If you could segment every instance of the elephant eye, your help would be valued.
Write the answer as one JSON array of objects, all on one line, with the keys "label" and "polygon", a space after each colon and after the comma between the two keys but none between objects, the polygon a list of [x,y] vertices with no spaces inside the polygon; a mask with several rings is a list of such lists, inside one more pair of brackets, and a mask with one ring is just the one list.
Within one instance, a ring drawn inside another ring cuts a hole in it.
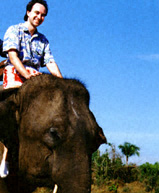
[{"label": "elephant eye", "polygon": [[52,138],[57,140],[61,138],[60,137],[57,131],[57,128],[55,128],[51,127],[49,130],[49,132]]},{"label": "elephant eye", "polygon": [[43,136],[42,140],[44,144],[48,146],[50,149],[51,147],[51,149],[59,144],[61,140],[61,136],[59,135],[58,128],[50,127],[52,128],[49,128]]}]

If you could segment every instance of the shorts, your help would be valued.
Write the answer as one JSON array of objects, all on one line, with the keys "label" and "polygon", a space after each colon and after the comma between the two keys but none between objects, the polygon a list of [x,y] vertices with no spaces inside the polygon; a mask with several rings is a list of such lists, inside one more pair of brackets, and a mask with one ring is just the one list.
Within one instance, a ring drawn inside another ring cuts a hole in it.
[{"label": "shorts", "polygon": [[[6,89],[10,88],[19,87],[24,83],[26,79],[20,75],[20,73],[16,70],[14,66],[9,65],[5,67],[3,74],[3,88]],[[37,70],[34,69],[30,67],[26,66],[25,65],[26,70],[31,73],[33,74],[37,73]]]}]

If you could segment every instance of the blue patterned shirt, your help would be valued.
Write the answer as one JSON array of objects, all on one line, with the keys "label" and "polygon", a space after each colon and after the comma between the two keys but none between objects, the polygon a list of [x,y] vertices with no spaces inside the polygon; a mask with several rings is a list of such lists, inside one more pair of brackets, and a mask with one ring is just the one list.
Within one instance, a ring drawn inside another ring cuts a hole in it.
[{"label": "blue patterned shirt", "polygon": [[[7,52],[11,49],[16,49],[18,52],[18,56],[24,65],[26,64],[26,66],[30,66],[38,70],[39,70],[40,66],[44,66],[48,63],[51,62],[55,62],[50,50],[49,43],[45,36],[37,31],[37,29],[33,36],[31,36],[29,31],[26,25],[26,23],[20,23],[20,24],[9,27],[4,36],[3,49],[4,52]],[[8,65],[12,65],[8,57],[7,64]]]}]

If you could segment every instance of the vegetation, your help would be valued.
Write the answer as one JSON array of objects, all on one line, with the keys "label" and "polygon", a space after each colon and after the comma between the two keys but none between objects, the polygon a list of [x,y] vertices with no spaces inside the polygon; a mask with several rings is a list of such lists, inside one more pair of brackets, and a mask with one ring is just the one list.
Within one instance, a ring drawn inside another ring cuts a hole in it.
[{"label": "vegetation", "polygon": [[152,192],[154,189],[155,193],[159,193],[159,164],[158,162],[153,165],[154,164],[146,163],[144,164],[139,167],[140,173],[140,178],[139,178],[141,182],[144,182],[147,192],[148,191]]},{"label": "vegetation", "polygon": [[124,145],[119,145],[118,148],[119,146],[119,150],[120,148],[122,152],[126,157],[126,164],[128,167],[128,161],[129,157],[130,157],[136,154],[138,157],[139,155],[139,150],[141,149],[133,144],[131,144],[127,142],[125,142]]},{"label": "vegetation", "polygon": [[110,151],[106,150],[105,154],[100,154],[100,151],[98,150],[93,154],[92,159],[92,193],[106,193],[104,192],[121,193],[125,192],[134,193],[144,193],[148,192],[159,193],[159,164],[158,162],[154,164],[147,163],[140,165],[142,166],[137,166],[134,164],[128,164],[128,160],[130,156],[137,155],[139,156],[139,152],[140,148],[130,143],[127,142],[123,144],[125,145],[120,145],[119,148],[126,157],[126,166],[122,161],[122,156],[118,153],[117,152],[114,145],[110,144],[109,145],[109,146],[111,150]]}]

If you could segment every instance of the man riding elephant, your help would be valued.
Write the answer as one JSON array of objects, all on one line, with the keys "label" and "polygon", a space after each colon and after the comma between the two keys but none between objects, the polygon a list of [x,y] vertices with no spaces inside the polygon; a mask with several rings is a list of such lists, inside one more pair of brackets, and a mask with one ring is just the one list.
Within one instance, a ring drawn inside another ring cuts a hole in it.
[{"label": "man riding elephant", "polygon": [[7,60],[6,66],[4,70],[3,79],[3,85],[4,89],[21,86],[24,81],[28,79],[32,76],[36,76],[40,74],[39,70],[40,66],[46,66],[50,72],[50,73],[54,75],[62,78],[61,73],[50,51],[49,42],[46,37],[42,34],[38,32],[37,27],[42,24],[48,12],[48,8],[47,4],[45,0],[31,0],[28,4],[26,8],[26,13],[24,17],[25,23],[20,23],[20,24],[9,27],[6,33],[5,32],[3,47],[3,52],[7,53],[9,58]]}]

